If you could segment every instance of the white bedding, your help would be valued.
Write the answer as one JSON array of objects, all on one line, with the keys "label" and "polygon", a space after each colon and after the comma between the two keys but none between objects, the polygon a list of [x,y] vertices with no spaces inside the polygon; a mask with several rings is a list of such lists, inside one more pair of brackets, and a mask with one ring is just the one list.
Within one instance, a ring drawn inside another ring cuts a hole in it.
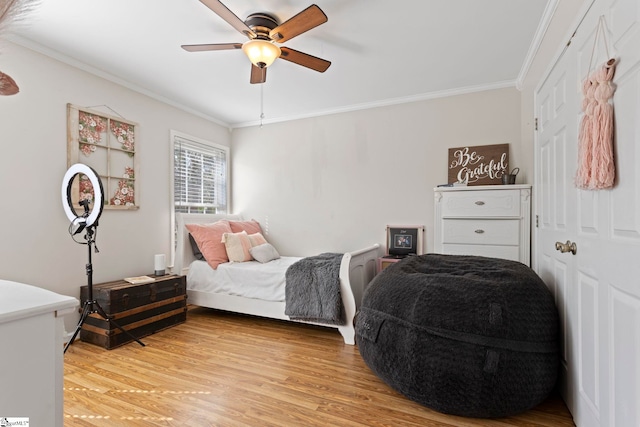
[{"label": "white bedding", "polygon": [[256,261],[242,262],[230,262],[221,264],[214,270],[204,261],[195,261],[191,263],[187,276],[187,289],[213,293],[220,293],[269,301],[285,301],[285,274],[288,267],[302,258],[298,257],[283,257],[263,264]]}]

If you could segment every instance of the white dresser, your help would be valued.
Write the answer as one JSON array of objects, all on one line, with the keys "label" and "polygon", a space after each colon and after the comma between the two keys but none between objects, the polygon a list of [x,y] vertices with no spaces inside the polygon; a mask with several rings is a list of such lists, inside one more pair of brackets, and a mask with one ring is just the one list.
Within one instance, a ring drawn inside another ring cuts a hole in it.
[{"label": "white dresser", "polygon": [[475,255],[508,259],[518,261],[530,267],[531,215],[531,185],[488,185],[486,186],[449,187],[439,187],[434,189],[435,222],[434,237],[434,249],[435,253],[466,255]]},{"label": "white dresser", "polygon": [[2,356],[0,356],[0,417],[28,418],[31,426],[63,427],[63,351],[64,331],[63,316],[74,312],[79,300],[72,297],[65,296],[40,288],[10,281],[0,280],[0,341],[2,345]]}]

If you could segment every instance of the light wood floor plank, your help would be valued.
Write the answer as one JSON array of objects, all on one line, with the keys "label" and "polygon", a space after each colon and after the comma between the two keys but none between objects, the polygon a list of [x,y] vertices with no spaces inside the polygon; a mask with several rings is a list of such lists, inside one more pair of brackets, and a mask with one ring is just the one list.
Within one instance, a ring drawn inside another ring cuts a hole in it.
[{"label": "light wood floor plank", "polygon": [[574,426],[570,415],[561,399],[555,394],[536,408],[518,416],[492,420],[457,417],[441,414],[409,400],[386,385],[365,364],[355,346],[345,345],[336,330],[240,315],[193,307],[189,310],[187,322],[144,338],[145,348],[134,342],[110,351],[77,340],[65,354],[65,426],[113,427],[164,426],[285,427],[289,426],[402,427],[488,427],[539,427]]}]

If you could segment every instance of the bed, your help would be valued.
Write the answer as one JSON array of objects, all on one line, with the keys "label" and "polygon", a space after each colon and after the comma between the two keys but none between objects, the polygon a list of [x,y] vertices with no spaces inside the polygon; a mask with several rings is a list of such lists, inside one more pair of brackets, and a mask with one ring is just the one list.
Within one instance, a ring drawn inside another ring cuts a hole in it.
[{"label": "bed", "polygon": [[[207,268],[212,272],[232,268],[234,263],[222,264],[215,269],[203,265],[204,261],[198,261],[194,256],[186,224],[208,224],[221,220],[240,221],[244,220],[240,215],[220,214],[193,214],[177,213],[176,217],[177,231],[177,244],[173,269],[174,274],[187,275],[187,292],[189,304],[227,311],[283,320],[314,324],[338,329],[346,344],[355,345],[354,317],[362,299],[366,287],[375,275],[375,266],[379,251],[378,244],[343,254],[339,265],[339,284],[345,319],[344,324],[334,325],[294,320],[285,314],[285,302],[281,297],[275,298],[268,295],[254,295],[244,296],[231,293],[224,290],[222,292],[214,290],[210,283],[206,283],[202,277],[206,275]],[[277,267],[283,269],[301,257],[281,257],[284,259],[261,264],[255,261],[249,261],[245,267],[257,269],[262,268],[273,269]]]}]

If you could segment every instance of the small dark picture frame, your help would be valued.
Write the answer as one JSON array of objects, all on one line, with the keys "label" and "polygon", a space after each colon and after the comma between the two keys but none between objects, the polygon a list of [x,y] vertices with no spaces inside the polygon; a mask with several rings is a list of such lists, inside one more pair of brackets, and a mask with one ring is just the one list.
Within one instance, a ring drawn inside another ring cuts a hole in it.
[{"label": "small dark picture frame", "polygon": [[424,227],[422,226],[387,226],[387,255],[401,257],[412,254],[417,255],[422,255],[422,246]]}]

